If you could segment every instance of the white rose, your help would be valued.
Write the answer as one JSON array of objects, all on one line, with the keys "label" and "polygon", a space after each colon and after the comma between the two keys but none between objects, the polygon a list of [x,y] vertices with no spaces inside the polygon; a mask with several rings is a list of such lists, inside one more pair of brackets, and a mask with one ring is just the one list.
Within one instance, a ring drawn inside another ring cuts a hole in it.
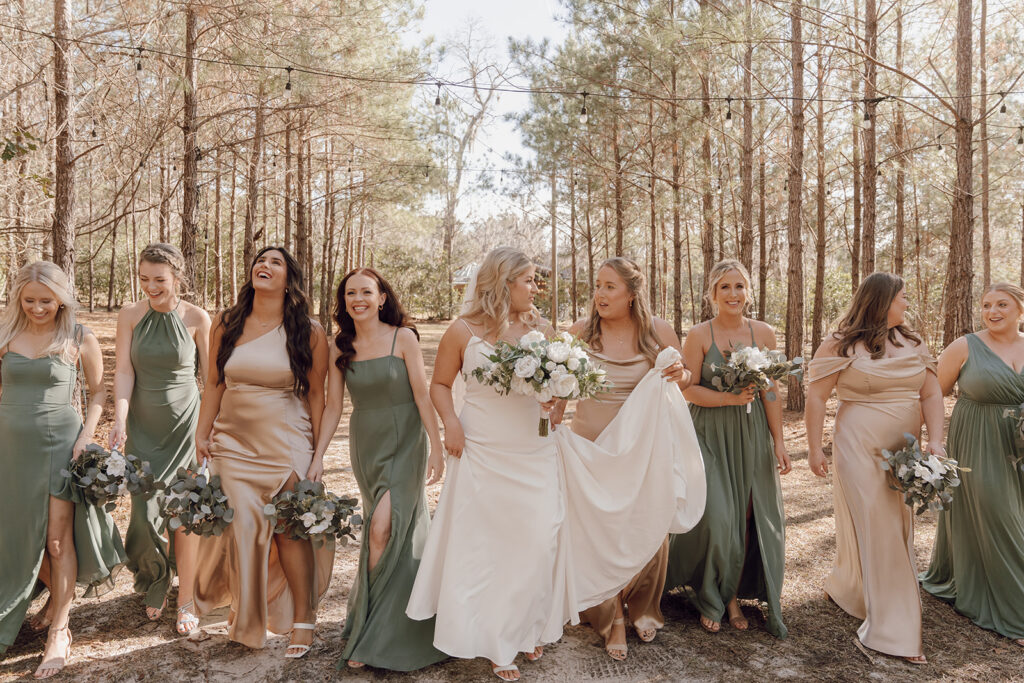
[{"label": "white rose", "polygon": [[533,330],[520,337],[520,346],[530,347],[533,344],[543,342],[545,338],[544,334],[538,330]]},{"label": "white rose", "polygon": [[557,363],[561,363],[565,361],[570,357],[571,347],[566,342],[556,341],[549,344],[546,350],[546,354],[549,359]]},{"label": "white rose", "polygon": [[559,340],[568,344],[572,343],[573,339],[572,335],[567,332],[563,331],[555,335],[555,339]]},{"label": "white rose", "polygon": [[554,371],[557,366],[557,365],[554,361],[550,360],[548,360],[544,367],[550,372],[550,371]]},{"label": "white rose", "polygon": [[580,365],[580,361],[574,357],[570,357],[566,363],[567,367],[570,371],[574,372],[579,369]]},{"label": "white rose", "polygon": [[579,386],[577,378],[571,374],[559,374],[556,376],[552,376],[549,386],[555,396],[559,398],[573,398],[578,394]]},{"label": "white rose", "polygon": [[575,358],[581,360],[587,357],[587,354],[585,350],[582,346],[572,346],[570,353],[570,357]]},{"label": "white rose", "polygon": [[532,377],[539,367],[541,362],[535,357],[531,355],[521,357],[521,358],[516,361],[514,369],[515,374],[519,377],[524,378]]},{"label": "white rose", "polygon": [[938,475],[945,474],[948,470],[947,466],[932,453],[924,463],[932,472]]},{"label": "white rose", "polygon": [[512,392],[520,395],[524,395],[528,396],[534,393],[532,386],[526,379],[517,376],[513,376],[511,383],[511,388]]},{"label": "white rose", "polygon": [[549,384],[545,386],[538,391],[536,395],[537,401],[541,403],[545,403],[551,400],[555,397],[553,392]]},{"label": "white rose", "polygon": [[299,519],[304,525],[308,529],[317,523],[315,514],[311,512],[306,512],[299,517]]},{"label": "white rose", "polygon": [[120,453],[114,452],[107,459],[106,468],[105,470],[108,475],[115,477],[123,477],[126,471],[127,461]]}]

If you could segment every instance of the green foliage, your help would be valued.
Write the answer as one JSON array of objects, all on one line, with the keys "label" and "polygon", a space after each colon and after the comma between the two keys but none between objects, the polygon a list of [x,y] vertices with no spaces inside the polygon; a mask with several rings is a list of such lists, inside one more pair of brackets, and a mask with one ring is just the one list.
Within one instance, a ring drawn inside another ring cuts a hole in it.
[{"label": "green foliage", "polygon": [[0,160],[7,162],[11,161],[21,156],[26,155],[34,151],[38,148],[37,139],[26,131],[15,129],[11,137],[4,137],[0,143],[2,143],[2,150],[0,150]]},{"label": "green foliage", "polygon": [[961,482],[958,475],[959,471],[970,471],[969,468],[959,467],[957,461],[950,458],[929,453],[923,454],[917,439],[909,433],[905,433],[906,447],[893,452],[882,448],[882,459],[878,465],[889,475],[891,489],[899,491],[904,494],[904,502],[912,508],[916,508],[916,514],[920,515],[926,510],[943,511],[952,503],[951,489],[959,486]]},{"label": "green foliage", "polygon": [[167,492],[162,501],[160,514],[167,520],[167,527],[171,532],[181,529],[188,533],[204,536],[220,536],[233,519],[235,511],[228,506],[228,500],[221,487],[219,475],[207,476],[205,465],[197,475],[184,468],[179,468],[175,477],[167,487]]},{"label": "green foliage", "polygon": [[161,485],[155,481],[149,464],[130,454],[122,454],[116,451],[108,452],[96,443],[86,445],[85,450],[76,458],[71,461],[66,469],[61,469],[61,475],[70,480],[74,500],[82,500],[89,505],[102,506],[109,512],[116,508],[118,497],[126,493],[137,495],[148,496],[161,489]]},{"label": "green foliage", "polygon": [[375,261],[380,264],[380,270],[395,290],[403,306],[412,314],[422,318],[440,319],[445,317],[448,299],[447,294],[447,279],[443,263],[436,253],[422,247],[414,245],[387,244],[375,249]]},{"label": "green foliage", "polygon": [[287,534],[289,538],[296,540],[311,540],[321,545],[330,537],[335,536],[345,545],[349,538],[355,539],[352,526],[361,524],[361,517],[354,513],[359,504],[359,499],[338,496],[326,490],[323,483],[304,479],[297,482],[291,491],[283,491],[263,508],[264,515],[274,522],[274,533]]}]

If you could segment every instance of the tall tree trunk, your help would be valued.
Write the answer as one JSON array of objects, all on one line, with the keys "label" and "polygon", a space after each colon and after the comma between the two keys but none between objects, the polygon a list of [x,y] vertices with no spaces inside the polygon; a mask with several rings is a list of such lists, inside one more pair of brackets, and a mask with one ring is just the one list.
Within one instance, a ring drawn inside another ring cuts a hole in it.
[{"label": "tall tree trunk", "polygon": [[574,324],[578,317],[578,288],[576,226],[577,219],[576,206],[576,182],[575,167],[571,164],[570,169],[569,198],[570,218],[570,295],[571,319]]},{"label": "tall tree trunk", "polygon": [[160,181],[159,186],[160,201],[159,214],[159,241],[165,243],[170,243],[170,196],[171,192],[170,173],[167,167],[167,151],[162,149],[159,153],[160,166],[159,171],[159,177]]},{"label": "tall tree trunk", "polygon": [[877,75],[877,13],[876,0],[865,0],[865,33],[866,53],[869,58],[865,60],[864,107],[863,133],[864,139],[863,195],[862,272],[863,277],[875,271],[876,235],[877,191],[876,132],[877,128],[876,114],[877,104],[875,100]]},{"label": "tall tree trunk", "polygon": [[[785,344],[786,355],[790,358],[802,355],[804,306],[803,289],[802,210],[804,123],[804,94],[803,90],[804,64],[802,34],[802,0],[792,2],[791,25],[791,67],[793,76],[792,91],[792,118],[787,230],[789,248],[788,257],[787,306]],[[787,409],[797,411],[804,409],[803,389],[799,379],[794,376],[789,379],[787,398]]]},{"label": "tall tree trunk", "polygon": [[[814,298],[812,313],[812,337],[811,341],[812,355],[817,349],[823,337],[824,290],[826,247],[826,194],[825,157],[824,93],[825,81],[825,57],[823,47],[819,46],[817,53],[817,67],[816,72],[817,90],[816,142],[816,248]],[[819,44],[824,45],[823,29],[819,27]],[[820,11],[821,4],[820,0],[817,5]]]},{"label": "tall tree trunk", "polygon": [[551,249],[551,266],[550,289],[551,298],[550,311],[551,324],[557,329],[558,323],[559,304],[558,297],[559,292],[558,279],[558,252],[557,229],[557,177],[553,167],[550,176],[550,190],[551,194],[550,209]]},{"label": "tall tree trunk", "polygon": [[[701,125],[703,133],[702,150],[703,173],[701,173],[702,189],[702,216],[701,245],[703,257],[703,279],[706,280],[715,263],[714,240],[714,223],[712,185],[711,114],[709,81],[711,76],[709,72],[702,72],[700,75],[701,87],[702,119]],[[710,302],[706,297],[702,297],[701,320],[711,319],[713,313]],[[703,17],[711,11],[709,0],[699,0],[700,15]],[[710,56],[704,55],[702,62],[702,68],[710,70]]]},{"label": "tall tree trunk", "polygon": [[[231,191],[229,201],[229,219],[228,226],[229,248],[229,263],[231,286],[231,304],[235,303],[237,299],[238,283],[237,254],[235,242],[236,197],[238,168],[238,154],[232,149]],[[249,263],[243,263],[242,268],[247,270]],[[246,281],[250,275],[247,271],[243,277]]]},{"label": "tall tree trunk", "polygon": [[955,133],[956,153],[956,180],[953,196],[946,283],[945,312],[943,328],[943,344],[947,345],[972,330],[972,288],[973,212],[972,85],[972,0],[957,0],[956,63]]},{"label": "tall tree trunk", "polygon": [[651,168],[650,189],[650,238],[649,261],[649,294],[651,307],[656,307],[657,301],[657,224],[656,203],[655,170],[657,155],[654,132],[654,105],[652,99],[648,104],[648,132],[650,148],[650,164]]},{"label": "tall tree trunk", "polygon": [[988,114],[987,69],[987,0],[980,0],[979,57],[980,98],[979,105],[979,130],[981,161],[980,177],[981,183],[982,258],[983,262],[983,287],[987,288],[991,282],[991,247],[989,193],[989,148],[987,118]]},{"label": "tall tree trunk", "polygon": [[328,290],[334,279],[329,267],[330,259],[330,250],[332,239],[334,198],[333,193],[333,171],[330,158],[333,151],[333,141],[329,140],[324,151],[324,180],[325,194],[323,231],[322,240],[319,307],[319,316],[321,323],[325,330],[330,330],[330,298]]},{"label": "tall tree trunk", "polygon": [[[114,303],[114,298],[117,249],[117,234],[118,220],[116,217],[110,234],[111,248],[108,275],[108,286],[106,310],[109,312],[113,311]],[[116,200],[115,202],[115,215],[116,213]]]},{"label": "tall tree trunk", "polygon": [[[304,136],[305,132],[303,123],[300,122],[297,132],[296,174],[295,223],[295,248],[293,254],[300,265],[305,266],[306,246],[307,235],[305,228],[307,224],[306,217],[304,160],[305,152]],[[306,273],[307,279],[310,274]]]},{"label": "tall tree trunk", "polygon": [[255,129],[248,162],[247,176],[247,190],[243,248],[243,262],[250,264],[255,254],[254,241],[255,226],[257,218],[257,202],[259,194],[259,173],[261,164],[264,129],[264,89],[262,83],[257,96],[255,116]]},{"label": "tall tree trunk", "polygon": [[[894,140],[897,158],[897,169],[895,183],[895,197],[896,209],[894,243],[894,258],[893,269],[896,274],[901,276],[904,274],[906,219],[906,178],[907,174],[906,125],[902,95],[903,79],[899,79],[899,96],[896,105]],[[896,7],[896,61],[897,69],[903,71],[903,4],[897,0]]]},{"label": "tall tree trunk", "polygon": [[196,264],[198,197],[197,136],[196,62],[195,58],[197,34],[197,15],[195,7],[189,1],[185,8],[185,34],[184,93],[183,119],[182,126],[184,140],[183,153],[183,195],[181,219],[181,249],[185,264],[185,277],[190,283],[196,284]]},{"label": "tall tree trunk", "polygon": [[215,187],[214,226],[214,249],[215,253],[214,266],[215,293],[214,302],[217,310],[221,310],[223,306],[223,257],[221,243],[221,234],[222,230],[221,217],[222,174],[221,159],[221,150],[218,146],[215,161],[216,170]]},{"label": "tall tree trunk", "polygon": [[290,114],[286,114],[285,143],[285,166],[284,170],[285,178],[284,182],[285,188],[285,199],[284,221],[285,227],[284,234],[284,246],[286,250],[291,250],[292,222],[292,206],[293,202],[292,193],[292,157],[293,159],[291,140],[291,118]]},{"label": "tall tree trunk", "polygon": [[74,114],[71,59],[71,44],[68,38],[68,8],[66,0],[54,0],[54,96],[55,128],[54,209],[51,233],[54,262],[67,274],[73,290],[77,289],[75,277],[75,158],[72,145]]},{"label": "tall tree trunk", "polygon": [[621,153],[619,135],[619,122],[617,116],[613,116],[613,135],[612,139],[613,153],[613,158],[615,166],[614,184],[615,220],[615,256],[624,256],[624,216],[625,210],[623,192],[623,158]]},{"label": "tall tree trunk", "polygon": [[753,31],[752,8],[752,0],[745,0],[745,48],[743,60],[743,74],[742,78],[743,98],[742,146],[740,164],[741,190],[741,220],[740,259],[748,271],[752,270],[753,248],[753,115],[752,88],[752,62],[753,48],[752,35]]},{"label": "tall tree trunk", "polygon": [[[861,277],[862,192],[862,171],[860,133],[861,118],[862,112],[855,104],[852,108],[853,119],[852,124],[852,147],[853,153],[852,164],[853,186],[853,232],[851,250],[851,283],[853,293],[858,289]],[[851,92],[857,94],[860,90],[859,71],[854,67],[852,74]],[[859,23],[859,0],[854,0],[854,24]],[[858,49],[855,40],[854,49]]]},{"label": "tall tree trunk", "polygon": [[[671,151],[672,175],[671,184],[672,198],[673,250],[673,326],[677,335],[682,337],[682,253],[680,180],[680,154],[679,145],[678,106],[676,99],[677,87],[677,65],[673,62],[670,74],[670,78],[672,99],[670,103],[671,129]],[[670,8],[671,14],[674,18],[674,0],[670,0]]]},{"label": "tall tree trunk", "polygon": [[763,140],[759,141],[759,169],[758,173],[759,195],[759,217],[758,221],[759,229],[758,241],[759,245],[758,294],[757,304],[759,320],[764,320],[766,316],[767,282],[767,274],[768,268],[767,264],[766,207],[766,163]]}]

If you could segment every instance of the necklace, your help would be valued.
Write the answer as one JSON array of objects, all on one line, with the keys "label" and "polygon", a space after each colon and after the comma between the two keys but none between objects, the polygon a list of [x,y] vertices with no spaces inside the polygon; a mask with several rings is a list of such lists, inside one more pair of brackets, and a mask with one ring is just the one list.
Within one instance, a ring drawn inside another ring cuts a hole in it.
[{"label": "necklace", "polygon": [[260,328],[264,329],[272,325],[276,325],[280,323],[282,319],[280,318],[274,318],[270,320],[266,321],[262,321],[258,319],[254,316],[251,317],[257,325]]}]

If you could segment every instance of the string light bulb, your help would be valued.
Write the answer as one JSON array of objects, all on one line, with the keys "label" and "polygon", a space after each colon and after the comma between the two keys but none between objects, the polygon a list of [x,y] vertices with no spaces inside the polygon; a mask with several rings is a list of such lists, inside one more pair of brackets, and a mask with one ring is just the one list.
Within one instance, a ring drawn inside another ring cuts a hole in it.
[{"label": "string light bulb", "polygon": [[139,72],[142,70],[142,63],[141,61],[143,49],[142,47],[137,47],[136,71]]},{"label": "string light bulb", "polygon": [[867,130],[872,128],[872,120],[870,112],[865,109],[862,127]]},{"label": "string light bulb", "polygon": [[1007,113],[1007,109],[1005,99],[1006,95],[1005,91],[1000,93],[1001,98],[1001,102],[1000,113],[1003,114]]},{"label": "string light bulb", "polygon": [[1017,145],[1024,145],[1024,126],[1019,126],[1019,131],[1017,141]]},{"label": "string light bulb", "polygon": [[293,68],[294,67],[288,66],[286,68],[287,76],[287,80],[285,86],[285,95],[286,97],[290,96],[292,88],[291,75]]},{"label": "string light bulb", "polygon": [[441,82],[436,82],[437,91],[434,103],[436,107],[441,105],[440,91],[441,93]]},{"label": "string light bulb", "polygon": [[727,97],[727,110],[725,118],[725,125],[727,128],[731,127],[733,123],[733,119],[732,115],[731,106],[732,96]]},{"label": "string light bulb", "polygon": [[586,103],[588,92],[583,90],[582,94],[583,100],[581,109],[579,115],[579,122],[584,125],[588,123],[589,117],[586,105]]}]

